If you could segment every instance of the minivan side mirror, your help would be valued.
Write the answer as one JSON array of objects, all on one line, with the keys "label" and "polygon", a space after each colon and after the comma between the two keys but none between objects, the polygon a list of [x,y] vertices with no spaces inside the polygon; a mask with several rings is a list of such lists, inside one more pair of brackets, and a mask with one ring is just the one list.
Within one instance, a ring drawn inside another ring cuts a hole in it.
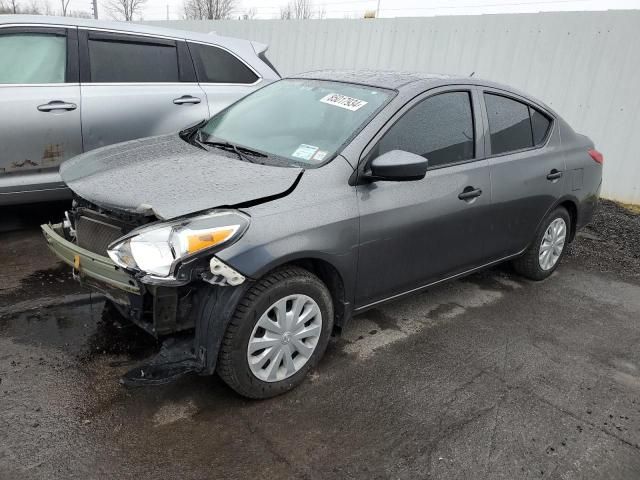
[{"label": "minivan side mirror", "polygon": [[381,155],[373,159],[369,166],[369,171],[365,173],[365,177],[371,180],[404,181],[418,180],[424,178],[426,174],[428,165],[428,160],[421,156],[406,151],[398,150],[392,150]]}]

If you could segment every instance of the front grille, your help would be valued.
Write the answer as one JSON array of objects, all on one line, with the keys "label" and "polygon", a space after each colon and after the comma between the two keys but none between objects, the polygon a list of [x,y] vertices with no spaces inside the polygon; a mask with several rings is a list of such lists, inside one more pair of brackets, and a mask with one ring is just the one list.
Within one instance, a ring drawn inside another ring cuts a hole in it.
[{"label": "front grille", "polygon": [[75,226],[76,232],[77,244],[81,247],[98,254],[105,256],[107,255],[107,248],[111,243],[124,235],[125,231],[123,227],[111,224],[96,218],[82,215],[77,217]]}]

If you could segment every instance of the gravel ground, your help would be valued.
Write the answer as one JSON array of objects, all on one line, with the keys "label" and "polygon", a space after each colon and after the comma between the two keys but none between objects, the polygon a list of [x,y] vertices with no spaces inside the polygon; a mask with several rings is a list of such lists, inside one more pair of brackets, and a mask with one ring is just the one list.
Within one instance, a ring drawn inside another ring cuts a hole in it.
[{"label": "gravel ground", "polygon": [[583,231],[579,232],[579,241],[575,242],[569,252],[571,256],[586,264],[589,268],[603,272],[614,272],[625,277],[640,278],[640,209],[632,210],[612,201],[602,200],[598,210],[593,220]]},{"label": "gravel ground", "polygon": [[[116,324],[103,310],[102,300],[87,297],[49,253],[28,211],[6,221],[6,231],[20,225],[21,230],[1,233],[0,262],[6,267],[0,291],[0,479],[249,478],[474,478],[639,479],[640,475],[640,347],[639,217],[610,202],[604,202],[591,226],[579,235],[558,271],[547,281],[536,283],[518,278],[508,266],[501,266],[384,306],[355,318],[341,337],[333,340],[321,365],[299,389],[277,398],[257,403],[238,397],[217,378],[186,377],[172,384],[156,388],[124,389],[118,383],[119,376],[159,346],[137,329]],[[56,208],[48,217],[60,216]]]}]

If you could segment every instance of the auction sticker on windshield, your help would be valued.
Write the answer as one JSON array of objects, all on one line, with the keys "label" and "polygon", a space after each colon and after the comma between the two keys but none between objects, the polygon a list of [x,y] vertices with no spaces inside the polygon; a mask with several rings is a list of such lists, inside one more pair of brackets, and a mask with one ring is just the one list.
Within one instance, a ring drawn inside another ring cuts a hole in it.
[{"label": "auction sticker on windshield", "polygon": [[368,103],[366,101],[344,95],[336,93],[332,93],[325,96],[320,101],[327,104],[332,105],[352,111],[356,111]]},{"label": "auction sticker on windshield", "polygon": [[318,150],[319,147],[305,144],[301,144],[292,154],[293,157],[298,158],[305,160],[310,160]]}]

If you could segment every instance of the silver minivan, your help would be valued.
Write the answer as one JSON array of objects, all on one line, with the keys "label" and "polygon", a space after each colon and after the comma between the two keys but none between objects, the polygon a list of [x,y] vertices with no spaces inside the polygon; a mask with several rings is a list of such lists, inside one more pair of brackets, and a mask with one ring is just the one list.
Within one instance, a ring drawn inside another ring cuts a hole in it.
[{"label": "silver minivan", "polygon": [[58,166],[62,161],[98,147],[138,138],[175,132],[209,117],[245,95],[278,78],[278,73],[265,56],[267,45],[240,39],[132,24],[52,17],[0,15],[0,205],[36,202],[67,198],[71,195],[59,177]]}]

